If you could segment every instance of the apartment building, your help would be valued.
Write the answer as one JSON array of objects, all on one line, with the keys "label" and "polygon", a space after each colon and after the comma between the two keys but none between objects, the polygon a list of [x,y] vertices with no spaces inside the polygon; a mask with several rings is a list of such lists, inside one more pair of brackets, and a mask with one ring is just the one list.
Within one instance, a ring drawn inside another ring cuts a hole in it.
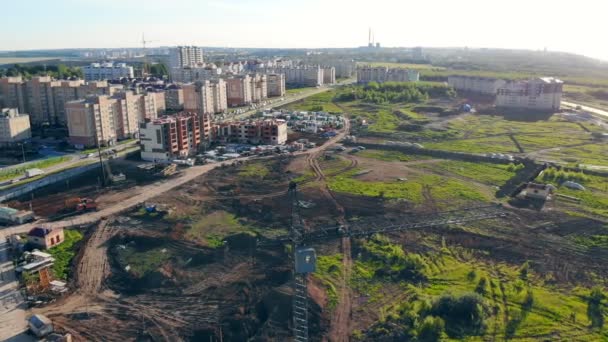
[{"label": "apartment building", "polygon": [[144,94],[137,94],[131,91],[117,93],[112,96],[104,95],[91,96],[80,100],[68,102],[65,107],[70,141],[73,145],[88,146],[95,146],[99,140],[100,145],[112,145],[118,140],[137,137],[140,122],[154,119],[165,111],[164,96],[162,92],[151,92]]},{"label": "apartment building", "polygon": [[25,84],[21,76],[17,76],[13,77],[4,77],[0,78],[0,107],[17,108],[21,112],[26,112],[26,103]]},{"label": "apartment building", "polygon": [[225,79],[226,86],[227,102],[228,106],[232,107],[248,105],[252,103],[252,94],[251,77],[248,75],[238,75]]},{"label": "apartment building", "polygon": [[196,153],[201,140],[199,117],[198,113],[188,112],[183,112],[178,114],[147,121],[140,124],[139,132],[141,148],[141,158],[144,160],[158,162],[168,162],[178,157],[184,157],[192,155]]},{"label": "apartment building", "polygon": [[176,85],[170,85],[165,91],[165,99],[166,107],[168,110],[179,111],[184,110],[184,91],[180,86]]},{"label": "apartment building", "polygon": [[552,77],[543,77],[534,79],[519,81],[512,81],[508,82],[497,90],[496,107],[528,109],[546,111],[556,111],[560,109],[563,86],[563,81]]},{"label": "apartment building", "polygon": [[213,80],[208,80],[182,85],[183,95],[183,106],[185,110],[199,113],[199,115],[219,113],[223,112],[228,108],[226,88],[226,82],[222,79],[217,79]]},{"label": "apartment building", "polygon": [[175,68],[194,67],[200,65],[204,63],[203,58],[203,52],[200,47],[192,46],[176,46],[178,47],[171,48],[169,52],[169,58],[170,68]]},{"label": "apartment building", "polygon": [[281,145],[286,143],[287,139],[287,125],[286,121],[277,119],[267,119],[267,120],[228,122],[216,124],[213,128],[214,132],[214,138],[219,141],[274,145]]},{"label": "apartment building", "polygon": [[0,110],[0,145],[9,145],[21,142],[31,138],[31,133],[29,116],[26,114],[20,114],[18,108],[4,108]]},{"label": "apartment building", "polygon": [[333,67],[323,67],[323,84],[332,84],[336,83],[336,75],[335,68]]},{"label": "apartment building", "polygon": [[371,67],[362,67],[357,69],[357,82],[363,84],[371,82],[376,82],[380,83],[387,82],[417,82],[419,79],[419,72],[415,70],[399,68],[377,67]]},{"label": "apartment building", "polygon": [[110,80],[124,78],[134,78],[134,71],[132,66],[129,66],[125,63],[115,63],[108,62],[106,63],[92,63],[88,66],[82,67],[83,72],[85,81],[98,80]]},{"label": "apartment building", "polygon": [[267,95],[270,97],[276,96],[281,97],[285,95],[285,75],[278,73],[267,74]]},{"label": "apartment building", "polygon": [[329,62],[328,65],[335,68],[335,78],[348,78],[353,77],[356,72],[356,62],[349,60],[339,61]]},{"label": "apartment building", "polygon": [[[107,146],[112,145],[117,141],[117,123],[125,121],[120,118],[121,113],[119,101],[106,95],[102,95],[86,99],[69,102],[66,105],[66,113],[68,125],[70,143],[80,147],[103,145]],[[118,127],[124,130],[124,124]]]},{"label": "apartment building", "polygon": [[52,88],[55,110],[56,121],[53,123],[60,125],[67,125],[67,120],[65,112],[65,103],[76,100],[82,98],[80,92],[81,94],[80,88],[85,84],[85,80],[65,80],[63,81],[59,81],[57,85]]},{"label": "apartment building", "polygon": [[273,69],[269,70],[273,73],[281,73],[285,75],[285,80],[286,84],[290,85],[299,86],[319,86],[324,84],[324,80],[323,69],[319,66],[298,66],[300,67],[281,68]]},{"label": "apartment building", "polygon": [[251,98],[252,102],[256,103],[260,102],[268,97],[267,90],[267,75],[263,74],[256,74],[250,74],[251,83],[250,81],[251,89]]},{"label": "apartment building", "polygon": [[191,66],[179,68],[171,68],[170,73],[170,77],[173,82],[186,83],[201,81],[213,78],[217,78],[222,72],[222,68],[218,68],[214,65],[210,65],[202,66],[203,65],[195,67]]},{"label": "apartment building", "polygon": [[448,76],[448,84],[456,90],[460,91],[476,93],[486,95],[491,95],[495,96],[497,94],[497,90],[505,85],[506,81],[501,79],[485,77],[461,76]]},{"label": "apartment building", "polygon": [[59,86],[60,82],[52,80],[51,76],[36,76],[25,83],[26,89],[27,109],[30,116],[31,124],[34,126],[39,126],[45,124],[54,124],[58,121],[56,114],[56,107],[54,103],[53,91],[53,87]]}]

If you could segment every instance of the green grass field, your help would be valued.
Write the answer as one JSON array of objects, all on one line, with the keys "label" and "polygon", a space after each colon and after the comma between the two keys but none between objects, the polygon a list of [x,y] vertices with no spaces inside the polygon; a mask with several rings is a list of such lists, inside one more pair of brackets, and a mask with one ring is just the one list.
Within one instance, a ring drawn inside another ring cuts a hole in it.
[{"label": "green grass field", "polygon": [[297,111],[324,111],[334,113],[342,113],[342,109],[335,105],[332,100],[335,95],[335,91],[328,91],[310,96],[300,101],[294,102],[289,104],[284,107],[287,109]]},{"label": "green grass field", "polygon": [[2,171],[0,171],[0,181],[8,180],[14,178],[24,175],[27,169],[38,168],[42,169],[50,167],[57,164],[71,160],[71,157],[67,156],[62,156],[60,157],[55,157],[27,164],[27,166],[14,168]]},{"label": "green grass field", "polygon": [[59,279],[67,280],[69,274],[70,266],[72,260],[76,254],[76,244],[83,239],[83,235],[80,231],[74,230],[66,230],[64,232],[64,242],[48,250],[55,260],[52,270],[55,277]]},{"label": "green grass field", "polygon": [[432,64],[417,64],[407,63],[385,62],[358,62],[357,65],[360,66],[384,67],[393,68],[400,68],[420,70],[445,70],[445,68],[431,65]]},{"label": "green grass field", "polygon": [[513,177],[518,166],[514,165],[498,164],[478,162],[450,161],[443,161],[438,163],[417,165],[416,167],[431,170],[436,170],[445,171],[480,182],[490,185],[499,186],[503,184],[508,180]]},{"label": "green grass field", "polygon": [[129,267],[128,272],[137,278],[141,278],[152,272],[156,271],[171,258],[172,254],[168,249],[162,248],[155,248],[144,250],[139,250],[132,246],[127,245],[123,248],[117,247],[117,258],[122,267]]},{"label": "green grass field", "polygon": [[[500,340],[529,341],[543,340],[600,341],[608,339],[608,331],[590,328],[591,321],[588,312],[588,297],[591,290],[584,288],[565,289],[546,283],[546,275],[533,273],[531,269],[520,265],[490,264],[478,259],[474,259],[462,249],[444,246],[439,250],[422,254],[409,253],[385,238],[372,238],[375,258],[370,258],[368,251],[355,259],[350,284],[354,291],[368,298],[367,305],[376,308],[379,319],[365,333],[386,334],[387,330],[398,331],[415,336],[420,333],[419,325],[426,316],[434,314],[430,307],[441,297],[451,295],[455,297],[472,294],[479,296],[481,303],[482,324],[479,330],[456,337],[446,331],[442,332],[442,341],[477,341]],[[385,262],[376,262],[385,259],[394,270],[415,267],[417,275],[427,279],[422,281],[413,281],[402,273],[400,277],[388,276]],[[450,317],[444,317],[446,327],[451,326]],[[363,250],[369,250],[369,242],[363,241]],[[355,336],[363,336],[360,331]],[[388,295],[392,300],[385,300]]]},{"label": "green grass field", "polygon": [[373,197],[379,197],[395,199],[404,199],[416,204],[423,204],[424,198],[422,193],[424,188],[428,188],[432,197],[436,200],[451,202],[452,205],[459,202],[482,201],[489,201],[490,199],[480,191],[458,180],[431,175],[424,175],[417,177],[410,178],[406,181],[397,181],[399,180],[381,182],[363,181],[355,178],[355,175],[361,171],[356,169],[346,173],[331,177],[328,183],[329,187],[333,191]]},{"label": "green grass field", "polygon": [[324,286],[328,301],[328,309],[331,310],[338,304],[338,293],[337,288],[342,277],[343,271],[342,254],[334,254],[336,255],[318,256],[316,265],[317,269],[313,274],[313,277],[319,280]]}]

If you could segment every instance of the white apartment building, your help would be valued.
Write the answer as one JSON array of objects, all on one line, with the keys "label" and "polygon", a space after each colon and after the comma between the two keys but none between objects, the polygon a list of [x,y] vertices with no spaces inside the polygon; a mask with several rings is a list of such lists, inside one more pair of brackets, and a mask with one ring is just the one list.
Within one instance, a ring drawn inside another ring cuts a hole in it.
[{"label": "white apartment building", "polygon": [[250,81],[251,89],[251,98],[252,102],[256,103],[260,102],[268,97],[267,92],[267,75],[263,74],[251,74],[251,83]]},{"label": "white apartment building", "polygon": [[294,85],[299,86],[319,86],[324,84],[324,76],[323,69],[319,66],[302,66],[298,67],[294,67],[280,68],[266,70],[272,73],[281,73],[285,75],[285,80],[286,84]]},{"label": "white apartment building", "polygon": [[178,47],[171,48],[169,52],[169,58],[170,68],[174,68],[195,67],[203,64],[203,52],[200,47],[192,46],[176,46]]},{"label": "white apartment building", "polygon": [[205,66],[201,65],[195,67],[191,66],[176,68],[171,68],[170,73],[170,77],[173,82],[186,83],[201,81],[209,79],[218,77],[222,73],[222,69],[218,68],[214,65],[207,65]]},{"label": "white apartment building", "polygon": [[8,145],[24,141],[31,138],[31,133],[29,116],[26,114],[20,114],[17,108],[4,108],[0,110],[0,145]]},{"label": "white apartment building", "polygon": [[493,78],[484,77],[464,76],[448,76],[448,84],[456,90],[461,91],[477,93],[487,95],[496,95],[498,89],[502,87],[506,84],[505,80]]},{"label": "white apartment building", "polygon": [[91,63],[91,65],[82,67],[83,72],[85,81],[100,80],[109,80],[123,78],[133,78],[134,74],[133,67],[129,66],[125,63],[115,63],[107,62],[105,63]]},{"label": "white apartment building", "polygon": [[507,83],[497,90],[496,107],[514,108],[529,109],[547,111],[556,111],[560,109],[563,86],[563,81],[552,77],[543,77],[522,81],[512,81]]},{"label": "white apartment building", "polygon": [[380,83],[387,82],[415,82],[419,81],[419,72],[415,70],[399,68],[377,67],[363,67],[357,69],[357,83],[363,83],[376,82]]}]

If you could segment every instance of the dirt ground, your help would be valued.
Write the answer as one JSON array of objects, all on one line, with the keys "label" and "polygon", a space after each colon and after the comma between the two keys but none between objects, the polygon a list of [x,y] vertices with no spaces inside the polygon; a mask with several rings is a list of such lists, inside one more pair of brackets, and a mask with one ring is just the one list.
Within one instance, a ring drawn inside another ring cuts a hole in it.
[{"label": "dirt ground", "polygon": [[[194,220],[220,210],[234,215],[242,226],[255,226],[260,235],[257,242],[285,233],[291,222],[291,206],[287,194],[288,182],[303,175],[309,175],[300,186],[300,199],[314,206],[300,210],[306,229],[349,224],[355,220],[375,218],[405,220],[415,209],[396,201],[332,192],[327,188],[326,179],[357,168],[371,171],[357,178],[364,181],[393,181],[400,177],[414,177],[420,173],[414,163],[432,163],[437,161],[387,162],[345,154],[337,157],[341,162],[330,163],[321,155],[289,157],[261,162],[267,172],[263,177],[242,177],[249,164],[219,168],[153,200],[164,213],[155,216],[145,215],[138,209],[94,228],[87,236],[87,244],[76,260],[76,293],[38,311],[49,315],[60,328],[73,333],[77,340],[93,340],[244,341],[285,341],[291,337],[291,276],[292,262],[286,246],[255,248],[256,238],[244,233],[222,238],[227,242],[215,248],[189,240],[187,232]],[[442,243],[466,249],[482,261],[516,265],[528,261],[537,273],[552,273],[557,284],[567,286],[592,284],[592,276],[608,277],[608,254],[579,247],[572,238],[572,234],[589,235],[602,230],[605,223],[558,213],[509,208],[507,217],[458,226],[426,228],[390,234],[390,238],[408,251],[421,252],[440,249]],[[339,304],[333,311],[327,309],[327,294],[323,286],[311,277],[309,283],[310,340],[348,341],[353,330],[364,330],[378,320],[380,308],[406,298],[407,294],[390,284],[383,288],[384,299],[371,303],[365,295],[351,290],[348,285],[349,271],[352,266],[352,242],[350,238],[313,244],[319,255],[342,253],[345,273],[338,286]],[[145,276],[129,270],[119,256],[123,249],[134,250],[135,260],[159,260]],[[121,200],[111,193],[99,196],[100,203]]]}]

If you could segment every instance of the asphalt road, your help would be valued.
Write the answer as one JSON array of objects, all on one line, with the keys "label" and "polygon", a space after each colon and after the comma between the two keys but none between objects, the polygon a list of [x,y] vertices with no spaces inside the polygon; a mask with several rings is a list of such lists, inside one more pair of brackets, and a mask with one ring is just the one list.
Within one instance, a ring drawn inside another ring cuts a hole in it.
[{"label": "asphalt road", "polygon": [[600,116],[606,119],[608,119],[608,111],[596,108],[578,104],[570,102],[565,101],[561,101],[561,105],[568,108],[575,109],[580,106],[581,110]]}]

